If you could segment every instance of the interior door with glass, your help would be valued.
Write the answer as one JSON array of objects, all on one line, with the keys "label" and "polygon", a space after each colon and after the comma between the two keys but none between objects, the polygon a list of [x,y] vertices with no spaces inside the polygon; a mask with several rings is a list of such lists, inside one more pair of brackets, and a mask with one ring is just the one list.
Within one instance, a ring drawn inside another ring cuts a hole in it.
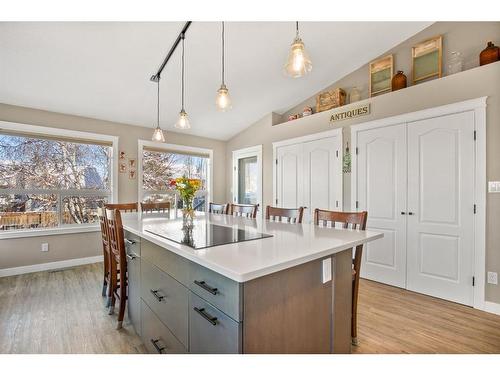
[{"label": "interior door with glass", "polygon": [[242,204],[259,204],[259,212],[262,212],[262,175],[261,146],[235,151],[233,153],[233,203]]}]

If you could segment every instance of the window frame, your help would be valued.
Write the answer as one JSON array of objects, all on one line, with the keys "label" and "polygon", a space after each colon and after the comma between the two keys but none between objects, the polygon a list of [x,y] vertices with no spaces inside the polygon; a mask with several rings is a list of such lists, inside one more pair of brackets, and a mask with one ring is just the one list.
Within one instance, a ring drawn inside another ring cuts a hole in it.
[{"label": "window frame", "polygon": [[[205,211],[208,212],[209,201],[211,202],[213,194],[213,151],[212,149],[166,143],[161,143],[139,139],[138,144],[138,202],[142,202],[145,195],[153,193],[159,194],[172,193],[175,198],[175,204],[177,203],[178,193],[175,189],[170,189],[165,191],[147,190],[143,190],[143,153],[145,148],[152,148],[161,150],[165,150],[165,152],[177,152],[185,154],[193,153],[194,154],[206,154],[208,157],[208,165],[207,182],[206,184],[207,188],[206,193],[201,192],[197,192],[197,196],[202,195],[206,195],[206,203]],[[178,210],[174,210],[176,216]]]},{"label": "window frame", "polygon": [[112,148],[112,154],[110,162],[110,190],[92,189],[11,189],[0,189],[0,194],[53,194],[58,197],[57,204],[58,215],[60,224],[56,227],[44,228],[19,229],[10,231],[0,231],[0,239],[30,237],[48,235],[100,231],[99,223],[89,224],[63,224],[61,219],[63,214],[62,201],[66,196],[78,195],[79,196],[108,196],[110,199],[110,204],[116,202],[118,197],[118,155],[119,137],[115,136],[72,130],[19,123],[0,121],[0,131],[6,131],[12,134],[19,133],[19,136],[27,136],[27,135],[58,138],[62,139],[67,138],[69,142],[73,139],[77,140],[96,141],[96,143],[109,142]]}]

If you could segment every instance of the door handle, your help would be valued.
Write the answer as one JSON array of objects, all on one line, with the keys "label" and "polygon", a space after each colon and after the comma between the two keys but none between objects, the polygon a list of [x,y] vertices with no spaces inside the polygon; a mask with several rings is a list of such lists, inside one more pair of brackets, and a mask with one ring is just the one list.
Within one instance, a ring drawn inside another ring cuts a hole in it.
[{"label": "door handle", "polygon": [[158,301],[158,302],[162,302],[165,298],[165,296],[162,296],[158,294],[159,290],[155,290],[151,289],[150,291]]},{"label": "door handle", "polygon": [[414,213],[412,212],[408,212],[408,215],[414,215]]},{"label": "door handle", "polygon": [[137,255],[133,253],[129,254],[126,254],[127,259],[132,260],[136,259],[137,257]]},{"label": "door handle", "polygon": [[218,293],[218,289],[216,288],[210,287],[205,281],[201,281],[195,280],[194,283],[198,286],[212,294],[215,295]]},{"label": "door handle", "polygon": [[401,215],[406,215],[406,212],[401,211]]},{"label": "door handle", "polygon": [[132,245],[136,244],[136,241],[128,239],[129,238],[125,238],[124,240],[127,244]]}]

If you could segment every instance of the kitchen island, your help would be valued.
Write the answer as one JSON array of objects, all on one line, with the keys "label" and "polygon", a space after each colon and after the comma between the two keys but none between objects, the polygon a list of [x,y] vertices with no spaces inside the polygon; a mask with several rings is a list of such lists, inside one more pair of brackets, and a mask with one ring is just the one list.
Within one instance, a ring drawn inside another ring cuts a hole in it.
[{"label": "kitchen island", "polygon": [[194,221],[194,231],[182,231],[182,219],[172,220],[163,217],[126,214],[123,219],[127,252],[129,281],[128,313],[136,332],[141,336],[148,350],[157,353],[350,353],[351,343],[350,333],[352,272],[352,247],[380,238],[382,234],[369,231],[323,228],[309,224],[288,224],[211,214],[199,216]]}]

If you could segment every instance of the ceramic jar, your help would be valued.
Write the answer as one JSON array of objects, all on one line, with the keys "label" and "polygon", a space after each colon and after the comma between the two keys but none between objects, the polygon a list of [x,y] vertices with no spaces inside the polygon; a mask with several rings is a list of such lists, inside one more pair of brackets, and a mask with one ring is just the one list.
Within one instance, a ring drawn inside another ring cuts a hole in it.
[{"label": "ceramic jar", "polygon": [[480,64],[481,66],[498,61],[500,58],[499,53],[500,55],[500,51],[498,46],[495,46],[491,41],[487,43],[487,47],[480,53]]},{"label": "ceramic jar", "polygon": [[404,74],[403,71],[398,71],[396,75],[392,78],[391,84],[392,88],[392,91],[396,91],[407,87],[407,78]]},{"label": "ceramic jar", "polygon": [[349,102],[352,103],[357,102],[357,101],[361,100],[361,93],[357,86],[355,87],[350,91],[349,96]]}]

